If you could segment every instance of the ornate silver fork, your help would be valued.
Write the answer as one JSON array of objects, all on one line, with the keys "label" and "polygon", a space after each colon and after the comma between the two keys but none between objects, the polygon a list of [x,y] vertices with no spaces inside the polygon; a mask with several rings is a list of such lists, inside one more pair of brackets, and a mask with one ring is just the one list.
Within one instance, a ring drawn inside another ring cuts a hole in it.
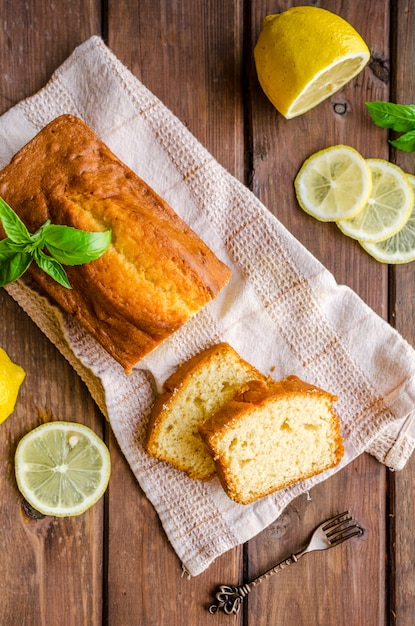
[{"label": "ornate silver fork", "polygon": [[217,601],[209,607],[209,612],[213,614],[222,609],[226,614],[237,614],[246,595],[255,587],[275,573],[296,562],[302,557],[309,552],[319,550],[324,550],[336,546],[352,537],[363,534],[364,530],[357,524],[349,512],[345,511],[320,524],[314,531],[307,547],[291,555],[248,583],[241,586],[220,585],[215,597]]}]

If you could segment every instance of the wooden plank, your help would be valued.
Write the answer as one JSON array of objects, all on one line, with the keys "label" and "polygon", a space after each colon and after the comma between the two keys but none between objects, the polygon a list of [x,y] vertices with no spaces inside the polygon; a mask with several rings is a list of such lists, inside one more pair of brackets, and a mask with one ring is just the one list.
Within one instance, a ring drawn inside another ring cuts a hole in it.
[{"label": "wooden plank", "polygon": [[[0,290],[1,323],[0,328],[0,344],[27,372],[15,412],[1,427],[3,456],[0,471],[0,487],[2,538],[0,545],[0,558],[3,574],[0,580],[1,623],[53,626],[97,625],[102,623],[102,555],[103,501],[80,518],[60,519],[48,517],[36,519],[26,513],[14,479],[14,451],[21,436],[41,423],[53,419],[83,422],[102,434],[103,420],[85,387],[65,360],[5,292]],[[2,89],[0,107],[2,112],[43,86],[52,72],[81,41],[99,29],[100,9],[97,3],[74,2],[69,4],[59,0],[55,1],[53,12],[39,0],[12,3],[1,0],[2,27],[0,31]]]},{"label": "wooden plank", "polygon": [[[404,470],[391,474],[389,478],[390,484],[390,505],[389,514],[391,523],[389,560],[390,564],[390,583],[388,591],[389,600],[388,613],[390,623],[402,626],[413,626],[415,611],[415,566],[414,562],[415,546],[414,522],[415,516],[415,459],[413,455]],[[415,103],[415,88],[410,70],[415,61],[415,43],[412,35],[415,27],[415,15],[412,2],[401,0],[392,3],[392,56],[391,60],[392,76],[392,86],[391,101],[406,104]],[[411,345],[415,345],[415,302],[413,289],[415,284],[415,263],[394,267],[391,272],[394,298],[391,304],[390,320]],[[391,159],[410,174],[415,174],[414,154],[391,150]]]},{"label": "wooden plank", "polygon": [[[385,468],[371,457],[363,455],[345,469],[311,491],[309,500],[303,495],[288,507],[283,517],[248,545],[247,551],[248,559],[247,578],[255,576],[275,559],[282,558],[296,548],[299,538],[306,539],[314,526],[340,509],[350,508],[367,530],[366,538],[325,554],[311,555],[298,565],[282,572],[271,582],[249,598],[248,624],[282,623],[286,626],[298,624],[341,625],[382,624],[384,619],[384,561],[378,556],[383,553],[385,542]],[[251,58],[250,74],[253,148],[252,189],[276,216],[334,275],[338,282],[350,285],[378,314],[387,317],[388,279],[387,270],[369,258],[355,242],[343,236],[335,226],[318,222],[301,211],[296,203],[293,185],[294,178],[304,159],[317,150],[340,143],[352,145],[365,156],[387,156],[387,150],[367,120],[364,104],[366,99],[375,99],[388,94],[388,85],[375,77],[369,67],[350,85],[306,115],[287,121],[279,115],[261,92]],[[341,15],[357,28],[373,50],[388,53],[388,19],[387,4],[374,1],[363,3],[322,2],[318,5]],[[262,20],[268,14],[281,12],[297,3],[262,0],[251,4],[251,20],[252,46],[256,42]]]},{"label": "wooden plank", "polygon": [[66,2],[59,0],[50,5],[38,0],[9,2],[2,0],[2,27],[0,31],[2,78],[2,86],[0,98],[0,111],[4,112],[14,104],[40,89],[50,77],[53,71],[63,62],[76,46],[93,34],[100,34],[101,9],[99,0]]},{"label": "wooden plank", "polygon": [[139,3],[129,0],[122,3],[110,2],[109,9],[108,44],[122,62],[157,96],[161,99],[228,171],[238,178],[243,178],[243,113],[241,87],[242,29],[242,14],[240,4],[215,0],[171,3],[166,0],[147,0]]},{"label": "wooden plank", "polygon": [[[232,174],[243,180],[244,171],[243,116],[240,83],[242,20],[240,3],[232,3],[215,0],[172,3],[167,0],[145,0],[139,3],[129,0],[122,3],[109,1],[108,44],[114,52],[148,88],[153,91]],[[241,549],[236,549],[220,558],[204,573],[190,580],[182,577],[181,564],[169,544],[153,509],[143,495],[114,444],[110,450],[115,463],[125,469],[116,472],[112,483],[109,507],[108,582],[108,622],[113,626],[127,624],[131,615],[138,616],[141,626],[165,624],[172,626],[188,624],[227,624],[230,618],[223,614],[213,618],[206,610],[212,599],[211,594],[219,583],[241,579]],[[243,616],[238,616],[232,622],[238,624]],[[120,517],[120,507],[125,513]]]}]

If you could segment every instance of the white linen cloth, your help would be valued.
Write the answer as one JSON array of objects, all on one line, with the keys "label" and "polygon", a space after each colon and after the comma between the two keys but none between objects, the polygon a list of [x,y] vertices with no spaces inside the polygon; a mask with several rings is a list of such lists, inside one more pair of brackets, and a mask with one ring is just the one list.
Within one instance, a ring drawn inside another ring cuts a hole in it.
[{"label": "white linen cloth", "polygon": [[[274,521],[291,500],[342,467],[365,450],[392,469],[402,469],[415,446],[415,352],[407,342],[347,287],[338,285],[331,274],[281,225],[247,188],[225,171],[187,129],[145,86],[126,69],[96,35],[77,48],[40,92],[14,106],[0,118],[0,168],[6,165],[12,156],[46,124],[62,113],[71,113],[83,119],[121,159],[158,192],[233,270],[233,278],[217,298],[143,361],[129,377],[86,332],[58,308],[52,306],[23,279],[6,288],[79,373],[108,421],[139,483],[157,511],[167,535],[181,561],[191,575],[200,574],[218,555],[248,540]],[[346,451],[341,466],[247,506],[235,504],[224,494],[216,478],[206,484],[188,479],[186,475],[147,456],[142,445],[148,411],[156,391],[177,365],[209,345],[225,339],[244,357],[263,372],[277,379],[293,373],[339,396],[336,411],[341,419]]]}]

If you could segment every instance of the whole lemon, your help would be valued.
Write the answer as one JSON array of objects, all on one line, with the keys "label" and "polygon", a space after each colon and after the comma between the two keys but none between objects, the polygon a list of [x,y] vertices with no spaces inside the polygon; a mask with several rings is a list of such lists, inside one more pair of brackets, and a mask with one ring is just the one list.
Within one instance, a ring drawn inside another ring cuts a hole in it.
[{"label": "whole lemon", "polygon": [[0,423],[2,423],[14,410],[20,387],[26,375],[24,369],[12,362],[7,353],[0,347]]},{"label": "whole lemon", "polygon": [[298,6],[281,13],[265,17],[257,43],[254,50],[254,57],[258,78],[261,86],[267,96],[279,112],[287,119],[303,114],[337,91],[361,71],[370,59],[370,51],[361,36],[346,20],[327,10],[310,6]]}]

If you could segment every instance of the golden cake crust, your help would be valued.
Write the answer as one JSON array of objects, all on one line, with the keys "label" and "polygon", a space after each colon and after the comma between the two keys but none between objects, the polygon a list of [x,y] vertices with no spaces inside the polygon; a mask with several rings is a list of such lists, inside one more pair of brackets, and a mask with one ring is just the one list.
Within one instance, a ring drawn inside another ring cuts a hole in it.
[{"label": "golden cake crust", "polygon": [[[0,195],[17,213],[32,233],[49,219],[52,223],[63,224],[89,231],[112,230],[112,245],[102,257],[88,264],[66,268],[72,290],[65,289],[32,264],[28,272],[45,292],[80,323],[129,372],[138,361],[176,330],[213,298],[230,279],[231,272],[161,197],[113,154],[86,124],[72,115],[63,115],[52,122],[16,154],[9,165],[0,172]],[[6,236],[0,225],[0,238]]]},{"label": "golden cake crust", "polygon": [[200,426],[200,430],[207,444],[214,438],[219,436],[222,430],[226,429],[234,420],[238,420],[251,406],[255,408],[263,406],[265,408],[268,402],[278,398],[278,396],[288,398],[292,395],[300,393],[306,395],[312,394],[327,398],[332,402],[337,401],[337,396],[330,394],[322,389],[304,381],[293,375],[287,377],[278,381],[274,381],[269,378],[262,380],[255,380],[249,381],[235,393],[234,397],[225,404],[219,411],[212,415]]}]

